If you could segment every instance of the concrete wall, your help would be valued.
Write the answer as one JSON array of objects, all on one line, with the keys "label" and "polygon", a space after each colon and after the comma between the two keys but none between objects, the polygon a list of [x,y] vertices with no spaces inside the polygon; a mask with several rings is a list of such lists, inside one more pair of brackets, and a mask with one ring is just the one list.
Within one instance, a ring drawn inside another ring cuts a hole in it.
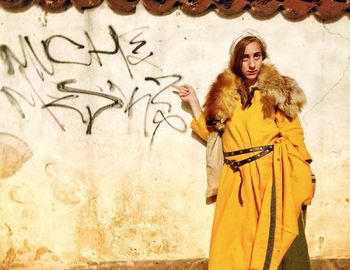
[{"label": "concrete wall", "polygon": [[349,186],[350,158],[350,113],[350,36],[349,19],[345,17],[335,23],[323,25],[312,17],[300,22],[288,22],[280,14],[269,20],[259,21],[246,14],[236,18],[224,19],[212,13],[196,18],[188,17],[178,11],[163,17],[152,16],[139,5],[136,14],[131,16],[116,15],[104,4],[97,9],[86,11],[83,15],[72,9],[60,14],[48,14],[35,7],[23,13],[11,13],[0,9],[0,150],[0,261],[3,268],[14,266],[34,266],[40,264],[65,265],[107,261],[198,258],[207,256],[214,207],[205,205],[205,148],[191,137],[189,126],[191,116],[182,108],[179,99],[169,85],[175,82],[191,84],[197,88],[199,97],[203,101],[209,85],[227,63],[230,43],[245,28],[255,28],[266,40],[271,61],[282,73],[294,77],[305,90],[309,101],[301,116],[309,149],[314,159],[313,169],[317,176],[317,192],[308,213],[307,233],[311,257],[350,257],[350,190]]}]

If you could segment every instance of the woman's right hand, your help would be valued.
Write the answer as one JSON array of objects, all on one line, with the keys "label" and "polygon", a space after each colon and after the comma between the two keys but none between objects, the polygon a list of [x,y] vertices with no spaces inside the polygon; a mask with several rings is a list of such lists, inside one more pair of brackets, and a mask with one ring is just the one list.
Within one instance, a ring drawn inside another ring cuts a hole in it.
[{"label": "woman's right hand", "polygon": [[190,85],[186,84],[180,86],[172,85],[175,88],[179,91],[179,96],[182,101],[188,103],[192,109],[193,115],[194,118],[198,119],[202,111],[200,106],[199,101],[196,94],[194,89]]}]

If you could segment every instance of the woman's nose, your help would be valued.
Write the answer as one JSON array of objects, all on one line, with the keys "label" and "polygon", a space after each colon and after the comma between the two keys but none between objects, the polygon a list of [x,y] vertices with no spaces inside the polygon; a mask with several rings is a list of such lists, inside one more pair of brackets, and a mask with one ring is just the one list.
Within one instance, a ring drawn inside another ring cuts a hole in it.
[{"label": "woman's nose", "polygon": [[254,69],[255,67],[255,63],[254,59],[250,59],[249,62],[249,67],[250,69]]}]

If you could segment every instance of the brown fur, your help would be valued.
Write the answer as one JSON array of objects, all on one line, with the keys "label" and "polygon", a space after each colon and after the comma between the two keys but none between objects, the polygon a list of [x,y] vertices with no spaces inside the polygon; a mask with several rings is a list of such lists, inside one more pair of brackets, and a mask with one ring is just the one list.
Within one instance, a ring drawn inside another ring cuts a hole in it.
[{"label": "brown fur", "polygon": [[[292,78],[280,75],[273,65],[263,64],[256,85],[262,94],[263,111],[264,117],[271,117],[277,109],[281,111],[288,117],[292,119],[296,117],[298,113],[306,102],[306,98],[302,90]],[[223,131],[225,126],[225,122],[230,119],[236,106],[240,104],[241,97],[239,93],[244,89],[240,78],[234,74],[230,69],[225,69],[217,78],[211,87],[206,97],[204,108],[208,129],[211,131],[215,130],[219,131]]]}]

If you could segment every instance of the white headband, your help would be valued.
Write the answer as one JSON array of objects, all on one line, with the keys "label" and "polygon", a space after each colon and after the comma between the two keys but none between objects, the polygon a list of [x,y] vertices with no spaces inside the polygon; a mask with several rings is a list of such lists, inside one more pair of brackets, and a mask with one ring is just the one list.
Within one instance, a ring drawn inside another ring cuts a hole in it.
[{"label": "white headband", "polygon": [[229,55],[231,56],[233,54],[235,46],[237,45],[239,41],[246,37],[251,36],[258,38],[262,43],[264,47],[266,47],[266,43],[265,42],[258,33],[258,32],[252,29],[245,29],[240,36],[235,39],[234,40],[231,44],[230,48],[229,49]]}]

